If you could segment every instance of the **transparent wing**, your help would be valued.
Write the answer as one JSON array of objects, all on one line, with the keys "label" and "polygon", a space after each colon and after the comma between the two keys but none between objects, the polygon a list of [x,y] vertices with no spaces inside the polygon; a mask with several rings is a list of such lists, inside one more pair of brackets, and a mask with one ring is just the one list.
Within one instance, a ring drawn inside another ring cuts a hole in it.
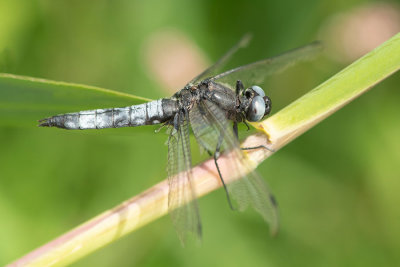
[{"label": "transparent wing", "polygon": [[233,86],[237,80],[241,80],[246,86],[259,85],[263,84],[267,76],[272,74],[281,72],[292,66],[300,61],[311,60],[322,50],[322,46],[320,42],[314,42],[310,44],[287,52],[277,56],[265,59],[252,63],[224,72],[213,77],[212,80],[218,80],[218,82],[227,84]]},{"label": "transparent wing", "polygon": [[222,177],[235,177],[231,180],[223,179],[227,185],[227,189],[231,199],[234,201],[234,207],[239,210],[243,210],[250,206],[260,213],[264,219],[270,226],[271,233],[275,233],[278,228],[278,215],[276,203],[266,184],[248,162],[240,149],[239,144],[233,132],[231,125],[227,119],[225,113],[216,105],[210,101],[204,100],[194,106],[190,112],[190,123],[198,143],[208,151],[214,153],[219,139],[222,134],[223,138],[221,147],[224,151],[224,156],[217,160],[221,170]]},{"label": "transparent wing", "polygon": [[227,52],[215,63],[200,74],[193,79],[194,80],[191,80],[189,84],[195,84],[205,79],[215,75],[228,61],[240,48],[243,48],[247,46],[251,39],[251,34],[247,34],[242,37],[240,41]]},{"label": "transparent wing", "polygon": [[178,113],[176,116],[177,125],[180,125],[177,128],[171,127],[168,142],[168,179],[169,187],[168,206],[172,220],[182,244],[184,244],[189,235],[193,235],[196,237],[201,238],[201,225],[198,207],[196,199],[195,189],[192,182],[190,145],[188,118],[184,113]]}]

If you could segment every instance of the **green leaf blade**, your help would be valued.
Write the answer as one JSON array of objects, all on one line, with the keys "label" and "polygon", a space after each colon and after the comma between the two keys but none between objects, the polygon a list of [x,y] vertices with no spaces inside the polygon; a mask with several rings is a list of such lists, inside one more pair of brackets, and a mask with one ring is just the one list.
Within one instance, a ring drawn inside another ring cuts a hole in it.
[{"label": "green leaf blade", "polygon": [[144,98],[129,94],[97,87],[70,83],[53,81],[2,73],[0,73],[0,125],[17,126],[33,126],[37,124],[37,120],[62,113],[73,112],[90,109],[128,106],[150,101],[150,99]]}]

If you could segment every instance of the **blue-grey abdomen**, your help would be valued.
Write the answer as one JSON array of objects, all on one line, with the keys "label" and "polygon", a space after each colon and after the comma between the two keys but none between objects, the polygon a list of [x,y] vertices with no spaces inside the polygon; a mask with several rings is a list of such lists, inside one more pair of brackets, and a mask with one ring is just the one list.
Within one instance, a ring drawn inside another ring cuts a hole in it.
[{"label": "blue-grey abdomen", "polygon": [[100,109],[83,111],[58,115],[42,120],[39,126],[48,127],[55,127],[67,129],[93,129],[112,128],[129,127],[162,123],[172,118],[173,114],[177,111],[177,106],[176,101],[168,99],[158,99],[160,100],[153,101],[138,105],[136,105],[120,108]]}]

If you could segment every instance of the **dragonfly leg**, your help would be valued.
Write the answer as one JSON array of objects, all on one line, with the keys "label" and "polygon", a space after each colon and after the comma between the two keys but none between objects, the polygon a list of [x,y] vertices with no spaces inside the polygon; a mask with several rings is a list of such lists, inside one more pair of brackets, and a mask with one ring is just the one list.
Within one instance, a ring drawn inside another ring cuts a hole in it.
[{"label": "dragonfly leg", "polygon": [[244,86],[242,82],[240,81],[242,80],[237,80],[236,85],[236,96],[240,95],[240,93],[244,90]]},{"label": "dragonfly leg", "polygon": [[216,149],[214,153],[214,160],[219,176],[224,188],[227,198],[229,205],[232,210],[236,210],[233,206],[232,202],[231,201],[229,193],[227,189],[227,187],[222,177],[219,166],[217,161],[220,155],[220,149],[222,144],[223,138],[223,134],[221,133],[220,137],[219,137]]},{"label": "dragonfly leg", "polygon": [[166,123],[161,124],[161,126],[155,130],[155,133],[159,133],[165,126],[169,125],[167,121]]},{"label": "dragonfly leg", "polygon": [[250,128],[246,121],[244,120],[243,122],[246,126],[247,127],[247,131],[251,130],[250,129]]},{"label": "dragonfly leg", "polygon": [[233,131],[237,139],[238,139],[238,123],[235,121],[234,120],[233,127]]},{"label": "dragonfly leg", "polygon": [[247,127],[247,131],[251,130],[250,129],[249,125],[247,124],[245,116],[242,114],[240,114],[242,121],[240,122],[243,122],[246,126]]},{"label": "dragonfly leg", "polygon": [[260,146],[250,147],[242,147],[241,150],[249,150],[258,149],[262,148],[267,150],[271,152],[275,152],[275,150],[268,147],[269,146],[262,145],[258,145]]}]

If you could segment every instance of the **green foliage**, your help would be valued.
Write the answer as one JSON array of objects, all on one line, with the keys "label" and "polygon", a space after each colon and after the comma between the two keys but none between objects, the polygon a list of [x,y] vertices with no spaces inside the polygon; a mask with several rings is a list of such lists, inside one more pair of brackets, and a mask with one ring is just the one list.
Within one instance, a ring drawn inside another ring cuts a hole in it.
[{"label": "green foliage", "polygon": [[[281,231],[275,239],[268,236],[268,229],[260,218],[251,212],[240,214],[230,211],[223,192],[219,191],[200,199],[200,206],[204,227],[204,239],[202,247],[181,248],[171,223],[167,217],[153,223],[78,262],[74,266],[353,266],[396,266],[400,261],[399,193],[400,181],[399,153],[400,75],[395,74],[281,150],[259,167],[259,171],[269,183],[279,202],[281,217]],[[156,31],[172,27],[184,33],[214,61],[246,31],[255,34],[250,48],[240,53],[232,66],[248,63],[318,39],[327,18],[371,1],[344,2],[298,1],[257,1],[253,3],[226,1],[161,1],[155,9],[153,1],[133,1],[115,2],[100,0],[94,3],[87,1],[25,1],[6,0],[0,2],[0,72],[96,85],[151,98],[170,96],[150,75],[143,57],[143,46],[147,38]],[[78,103],[74,95],[55,104],[47,103],[24,114],[0,113],[0,265],[5,265],[88,219],[155,184],[166,175],[166,134],[153,134],[154,127],[75,132],[36,128],[37,120],[55,113],[91,108],[112,106],[121,100],[121,107],[137,100],[115,96],[112,104],[106,94],[99,98],[92,95]],[[274,112],[310,90],[346,65],[322,59],[316,63],[304,65],[270,78],[265,86],[271,94]],[[0,86],[0,110],[5,111],[4,88]],[[19,124],[13,118],[25,119],[23,128],[10,127]],[[194,162],[200,161],[194,144]],[[25,98],[26,106],[36,104]]]},{"label": "green foliage", "polygon": [[106,107],[125,106],[142,103],[142,102],[150,100],[125,93],[84,85],[51,81],[47,80],[0,73],[0,104],[1,124],[17,126],[34,126],[38,118],[43,118],[51,115],[82,110]]}]

